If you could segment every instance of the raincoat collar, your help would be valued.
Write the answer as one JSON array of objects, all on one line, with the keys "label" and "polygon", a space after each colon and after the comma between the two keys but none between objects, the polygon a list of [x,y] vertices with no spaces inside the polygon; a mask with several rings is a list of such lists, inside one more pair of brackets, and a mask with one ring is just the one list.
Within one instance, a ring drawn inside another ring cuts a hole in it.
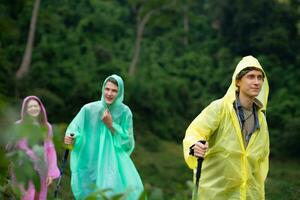
[{"label": "raincoat collar", "polygon": [[[101,102],[104,107],[110,109],[108,110],[112,110],[122,105],[123,104],[124,94],[124,83],[121,77],[115,74],[112,75],[107,77],[103,83],[102,90],[101,98]],[[104,95],[105,93],[105,86],[109,78],[112,78],[117,81],[118,85],[118,93],[114,101],[111,105],[107,105],[105,101]]]},{"label": "raincoat collar", "polygon": [[269,86],[266,74],[263,69],[262,67],[256,58],[250,55],[249,56],[243,57],[243,58],[238,64],[236,68],[232,77],[232,81],[231,84],[224,97],[232,103],[236,100],[236,92],[238,88],[237,89],[236,82],[236,77],[239,73],[239,72],[248,67],[254,67],[260,69],[264,74],[264,81],[261,90],[259,94],[254,101],[258,106],[261,110],[266,111],[267,104],[269,91]]},{"label": "raincoat collar", "polygon": [[[234,107],[236,111],[239,121],[239,122],[241,129],[243,128],[244,124],[244,113],[243,109],[237,94],[236,99],[234,102]],[[256,104],[258,103],[254,102],[252,110],[253,111],[254,119],[254,126],[251,132],[252,133],[257,129],[261,128],[260,127],[260,126],[258,118],[257,111],[260,107],[261,106]]]}]

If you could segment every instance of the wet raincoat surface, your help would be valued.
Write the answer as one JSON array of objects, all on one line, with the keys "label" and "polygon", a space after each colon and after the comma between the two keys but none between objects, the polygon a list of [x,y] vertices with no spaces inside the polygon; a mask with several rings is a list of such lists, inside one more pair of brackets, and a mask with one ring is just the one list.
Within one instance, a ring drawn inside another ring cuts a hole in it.
[{"label": "wet raincoat surface", "polygon": [[236,98],[236,90],[235,79],[237,74],[246,67],[255,67],[263,70],[258,61],[253,56],[247,56],[242,59],[237,66],[232,78],[232,83],[224,97],[213,102],[208,106],[195,118],[186,131],[185,137],[183,141],[185,160],[189,167],[195,171],[197,165],[197,161],[196,157],[189,155],[189,147],[201,139],[209,142],[209,148],[205,155],[202,167],[199,189],[198,200],[234,200],[265,200],[264,183],[268,172],[269,164],[268,158],[269,154],[269,138],[267,124],[264,112],[266,109],[269,88],[266,75],[262,87],[257,99],[262,105],[257,114],[258,115],[259,127],[252,135],[246,149],[243,140],[243,136],[237,115],[233,105]]},{"label": "wet raincoat surface", "polygon": [[[35,165],[35,170],[37,170],[40,176],[40,188],[38,200],[47,200],[47,185],[46,181],[47,177],[51,177],[52,179],[59,178],[60,172],[57,166],[57,157],[54,145],[52,141],[53,132],[52,131],[52,127],[47,120],[47,116],[46,111],[41,101],[38,97],[34,96],[27,96],[23,101],[21,113],[21,119],[15,123],[21,127],[25,122],[25,117],[27,108],[26,107],[28,102],[33,99],[37,101],[41,107],[41,111],[40,115],[43,115],[43,120],[41,124],[45,124],[47,132],[45,139],[43,142],[43,150],[45,162],[44,165],[46,165],[46,171],[42,170],[43,166]],[[33,148],[29,146],[28,141],[25,137],[18,142],[17,147],[25,152],[33,161],[37,161],[38,157],[35,152]],[[27,189],[23,187],[20,188],[22,193],[22,200],[34,200],[35,198],[36,190],[32,181],[30,181]],[[43,132],[39,134],[44,134]]]},{"label": "wet raincoat surface", "polygon": [[[118,93],[114,102],[109,106],[105,103],[104,94],[104,87],[109,77],[104,82],[102,89],[102,93],[101,100],[84,105],[68,127],[66,134],[75,133],[75,138],[74,147],[71,154],[71,169],[72,173],[71,182],[72,191],[76,199],[81,199],[97,189],[112,189],[107,194],[110,196],[121,193],[127,193],[126,200],[137,200],[143,190],[143,186],[139,175],[130,157],[134,147],[133,124],[131,111],[128,106],[122,103],[124,95],[124,86],[121,77],[112,74],[111,78],[115,79],[118,83]],[[108,109],[112,116],[114,132],[113,134],[101,119],[105,109]]]}]

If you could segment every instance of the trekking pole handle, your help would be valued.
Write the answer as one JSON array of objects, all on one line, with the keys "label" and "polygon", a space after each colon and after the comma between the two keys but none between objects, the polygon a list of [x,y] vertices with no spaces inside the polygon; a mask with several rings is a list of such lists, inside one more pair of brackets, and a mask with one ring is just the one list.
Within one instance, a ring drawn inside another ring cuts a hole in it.
[{"label": "trekking pole handle", "polygon": [[[194,156],[194,151],[193,147],[196,145],[194,144],[190,147],[189,154],[190,155]],[[197,142],[203,143],[201,144],[205,145],[206,141],[204,140],[200,140]],[[204,160],[203,159],[202,157],[198,157],[198,161],[200,159]]]},{"label": "trekking pole handle", "polygon": [[74,135],[76,134],[72,133],[71,132],[70,137],[72,137],[72,139],[73,137],[72,142],[71,144],[67,144],[66,147],[67,149],[72,150],[73,149],[74,141],[74,137],[73,139]]},{"label": "trekking pole handle", "polygon": [[[201,144],[205,145],[206,141],[204,140],[200,140],[197,142],[203,143]],[[202,160],[203,162],[204,158],[205,157],[199,157],[198,160]]]},{"label": "trekking pole handle", "polygon": [[[203,157],[198,157],[197,161],[197,165],[195,177],[195,186],[193,195],[193,199],[196,200],[198,197],[198,191],[199,183],[201,175],[202,163],[204,159]],[[194,145],[190,147],[190,154],[193,155],[194,155],[194,150],[193,148],[195,144]],[[198,142],[202,143],[203,145],[207,142],[204,140],[199,140]]]},{"label": "trekking pole handle", "polygon": [[[68,158],[69,152],[71,148],[66,148],[63,159],[62,164],[60,170],[60,175],[54,192],[54,197],[57,198],[59,189],[60,187],[61,182],[63,173],[64,173],[65,166]],[[72,133],[69,135],[72,137],[76,134]]]}]

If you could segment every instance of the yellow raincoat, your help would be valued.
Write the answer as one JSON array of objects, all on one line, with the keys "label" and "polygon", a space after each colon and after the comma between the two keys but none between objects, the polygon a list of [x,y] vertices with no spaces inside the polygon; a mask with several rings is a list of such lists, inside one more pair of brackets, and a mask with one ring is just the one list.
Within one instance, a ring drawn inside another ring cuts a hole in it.
[{"label": "yellow raincoat", "polygon": [[266,109],[269,88],[266,74],[260,93],[256,99],[263,105],[257,112],[259,127],[252,135],[246,149],[244,145],[243,137],[237,115],[233,105],[236,98],[236,94],[235,76],[242,70],[247,67],[255,67],[263,70],[257,59],[251,56],[247,56],[242,59],[237,66],[232,78],[232,83],[224,97],[213,102],[202,111],[193,121],[188,128],[183,143],[185,160],[189,167],[196,172],[197,162],[196,157],[189,155],[189,148],[194,144],[201,139],[209,142],[209,148],[206,154],[203,162],[199,187],[198,200],[261,200],[265,199],[264,184],[268,171],[269,165],[268,156],[269,158],[269,137],[267,124],[264,112]]}]

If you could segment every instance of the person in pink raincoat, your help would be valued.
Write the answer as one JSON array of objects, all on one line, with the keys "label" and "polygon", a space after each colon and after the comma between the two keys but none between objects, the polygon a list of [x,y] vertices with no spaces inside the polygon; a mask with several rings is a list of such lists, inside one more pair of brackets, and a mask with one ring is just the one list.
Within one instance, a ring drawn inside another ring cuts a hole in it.
[{"label": "person in pink raincoat", "polygon": [[[21,119],[16,122],[17,126],[22,127],[23,125],[23,132],[30,132],[27,138],[26,134],[22,133],[22,139],[18,141],[16,145],[16,149],[19,149],[25,152],[26,155],[31,159],[33,163],[34,169],[39,174],[40,178],[40,191],[37,191],[33,182],[34,181],[29,181],[27,189],[24,184],[18,183],[17,177],[13,177],[19,187],[21,192],[21,196],[22,200],[47,200],[47,187],[52,183],[53,179],[58,178],[60,174],[60,172],[57,166],[57,158],[55,149],[54,145],[52,141],[52,127],[48,121],[46,111],[41,101],[38,97],[34,96],[27,96],[23,101],[21,112]],[[32,138],[40,138],[39,142],[34,140],[36,144],[32,144]],[[28,129],[28,125],[34,128]],[[42,134],[40,135],[33,135],[31,134]]]}]

